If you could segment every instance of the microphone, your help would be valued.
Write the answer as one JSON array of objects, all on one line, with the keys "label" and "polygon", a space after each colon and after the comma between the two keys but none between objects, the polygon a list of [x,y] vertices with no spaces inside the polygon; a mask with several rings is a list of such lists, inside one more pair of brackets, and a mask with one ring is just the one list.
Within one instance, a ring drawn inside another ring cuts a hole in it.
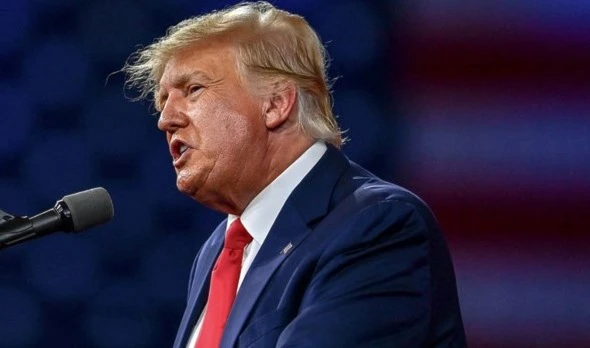
[{"label": "microphone", "polygon": [[59,231],[76,233],[110,221],[114,214],[113,204],[110,196],[104,188],[100,187],[64,196],[61,200],[57,201],[53,208],[29,218],[25,216],[21,217],[12,216],[0,210],[0,249]]}]

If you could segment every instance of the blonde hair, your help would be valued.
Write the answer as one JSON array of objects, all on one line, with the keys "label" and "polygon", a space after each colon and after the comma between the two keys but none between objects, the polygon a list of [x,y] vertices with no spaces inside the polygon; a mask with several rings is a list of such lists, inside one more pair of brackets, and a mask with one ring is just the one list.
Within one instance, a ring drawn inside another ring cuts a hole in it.
[{"label": "blonde hair", "polygon": [[344,141],[332,111],[332,103],[329,82],[326,75],[327,53],[318,36],[303,17],[276,8],[268,2],[261,1],[252,3],[244,2],[225,9],[185,20],[168,29],[165,36],[133,54],[122,69],[127,75],[126,86],[132,88],[137,88],[140,94],[135,100],[157,95],[159,81],[162,76],[165,65],[172,55],[184,48],[203,40],[230,36],[237,48],[238,72],[242,78],[259,82],[272,82],[276,85],[289,81],[297,86],[297,99],[298,123],[305,134],[313,139],[326,141],[339,148]]}]

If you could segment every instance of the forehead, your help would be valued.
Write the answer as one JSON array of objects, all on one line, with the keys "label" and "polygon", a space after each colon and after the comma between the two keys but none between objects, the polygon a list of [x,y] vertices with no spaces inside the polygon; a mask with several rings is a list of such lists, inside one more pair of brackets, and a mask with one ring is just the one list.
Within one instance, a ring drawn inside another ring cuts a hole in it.
[{"label": "forehead", "polygon": [[236,73],[236,52],[233,46],[223,42],[213,41],[195,43],[188,47],[180,49],[173,53],[165,64],[162,76],[159,82],[159,87],[167,87],[176,85],[181,80],[185,79],[189,76],[199,78],[215,80]]}]

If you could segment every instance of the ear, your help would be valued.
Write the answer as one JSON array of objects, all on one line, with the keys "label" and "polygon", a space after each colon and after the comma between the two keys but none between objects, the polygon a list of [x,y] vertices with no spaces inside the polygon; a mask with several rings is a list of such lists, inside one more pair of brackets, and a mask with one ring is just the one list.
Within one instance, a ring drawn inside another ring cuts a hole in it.
[{"label": "ear", "polygon": [[297,96],[296,86],[292,83],[288,83],[275,90],[266,102],[265,112],[264,114],[266,127],[269,129],[276,129],[287,122],[294,108]]}]

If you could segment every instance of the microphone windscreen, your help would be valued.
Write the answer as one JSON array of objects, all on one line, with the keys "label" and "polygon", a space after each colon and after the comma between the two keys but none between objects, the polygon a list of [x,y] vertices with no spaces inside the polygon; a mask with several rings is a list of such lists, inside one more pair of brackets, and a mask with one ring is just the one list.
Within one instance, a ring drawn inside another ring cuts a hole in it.
[{"label": "microphone windscreen", "polygon": [[78,232],[105,223],[112,219],[114,215],[113,203],[109,194],[104,188],[100,187],[64,196],[63,200],[71,212],[73,227],[73,231]]}]

